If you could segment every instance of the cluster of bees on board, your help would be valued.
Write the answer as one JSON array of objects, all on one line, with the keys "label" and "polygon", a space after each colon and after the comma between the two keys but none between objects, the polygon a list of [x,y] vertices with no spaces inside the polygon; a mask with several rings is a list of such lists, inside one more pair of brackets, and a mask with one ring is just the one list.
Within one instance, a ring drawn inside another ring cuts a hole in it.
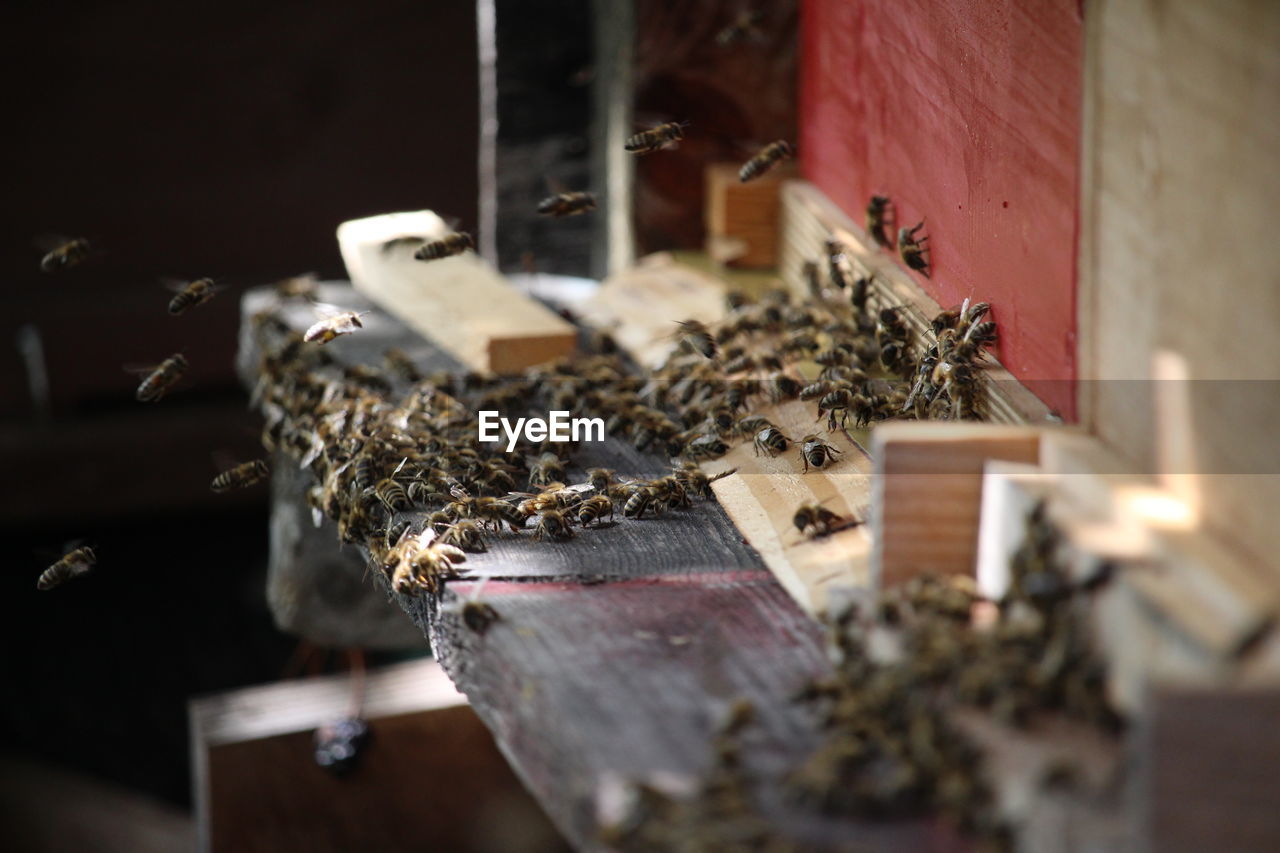
[{"label": "cluster of bees on board", "polygon": [[[829,849],[811,839],[783,838],[762,816],[757,794],[763,783],[777,781],[786,801],[805,812],[829,818],[910,819],[937,816],[980,851],[1009,851],[1017,848],[1016,829],[997,813],[996,795],[984,771],[982,750],[956,722],[954,708],[981,707],[1006,726],[1028,730],[1043,714],[1059,715],[1114,736],[1125,724],[1106,699],[1105,666],[1090,644],[1087,627],[1088,600],[1109,581],[1115,569],[1103,563],[1089,576],[1075,579],[1060,560],[1061,538],[1040,502],[1026,516],[1023,538],[1011,560],[1011,585],[998,601],[983,600],[970,577],[921,575],[898,588],[849,600],[826,619],[832,675],[806,683],[791,699],[815,713],[822,734],[817,746],[773,781],[744,765],[741,739],[755,721],[751,703],[738,699],[712,737],[712,766],[693,791],[671,792],[649,783],[633,782],[627,811],[601,825],[599,838],[615,850],[672,850],[684,838],[698,838],[702,849],[779,850]],[[1046,791],[1093,796],[1090,782],[1072,761],[1048,758],[1029,769],[1035,785]],[[989,609],[988,617],[974,621],[975,607]]]}]

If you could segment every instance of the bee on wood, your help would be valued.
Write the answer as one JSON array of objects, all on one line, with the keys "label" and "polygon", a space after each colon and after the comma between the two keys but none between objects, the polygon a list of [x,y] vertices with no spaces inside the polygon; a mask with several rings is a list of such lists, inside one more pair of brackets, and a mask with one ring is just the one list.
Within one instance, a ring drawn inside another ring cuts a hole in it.
[{"label": "bee on wood", "polygon": [[686,459],[693,461],[716,459],[728,452],[729,448],[717,435],[703,435],[687,443],[679,455]]},{"label": "bee on wood", "polygon": [[639,154],[644,154],[658,151],[680,141],[684,135],[684,129],[689,123],[685,122],[668,122],[636,134],[627,139],[624,146],[627,151]]},{"label": "bee on wood", "polygon": [[466,520],[459,520],[449,524],[440,532],[439,541],[444,544],[455,546],[465,551],[475,553],[485,552],[487,548],[482,539],[480,527],[472,521]]},{"label": "bee on wood", "polygon": [[614,476],[616,472],[612,469],[604,468],[591,468],[586,471],[589,484],[597,491],[602,493],[607,491],[609,487],[614,481]]},{"label": "bee on wood", "polygon": [[362,312],[345,311],[329,315],[310,326],[303,336],[304,341],[310,343],[326,344],[343,335],[352,333],[357,329],[364,327],[360,319]]},{"label": "bee on wood", "polygon": [[495,622],[500,621],[501,617],[497,610],[488,603],[476,600],[468,600],[458,605],[456,610],[442,608],[442,612],[455,612],[459,614],[464,625],[470,630],[479,635],[484,635]]},{"label": "bee on wood", "polygon": [[806,534],[811,538],[819,538],[837,531],[857,526],[863,522],[856,519],[848,519],[818,504],[806,503],[798,507],[793,517],[793,524],[801,534]]},{"label": "bee on wood", "polygon": [[715,38],[716,44],[721,47],[728,47],[747,40],[762,41],[764,36],[759,26],[765,15],[760,10],[750,9],[740,11],[732,22],[718,32]]},{"label": "bee on wood", "polygon": [[831,238],[825,242],[827,254],[829,278],[833,286],[841,290],[846,290],[852,287],[855,277],[852,264],[847,254],[847,247],[838,240]]},{"label": "bee on wood", "polygon": [[550,484],[562,482],[565,478],[565,470],[563,462],[554,452],[544,452],[538,458],[529,460],[529,468],[530,472],[529,483],[530,487],[546,486]]},{"label": "bee on wood", "polygon": [[899,229],[897,242],[900,256],[905,264],[911,269],[929,278],[929,262],[927,256],[929,249],[923,245],[929,238],[926,236],[917,238],[915,235],[925,226],[923,220],[915,226],[910,228],[903,227]]},{"label": "bee on wood", "polygon": [[560,218],[582,214],[596,209],[597,203],[595,195],[589,192],[562,192],[542,200],[537,207],[537,212],[542,215]]},{"label": "bee on wood", "polygon": [[709,359],[715,359],[718,349],[714,337],[706,325],[695,319],[677,322],[678,328],[677,335],[684,344],[694,351]]},{"label": "bee on wood", "polygon": [[318,300],[319,292],[319,283],[317,277],[311,273],[293,276],[275,282],[273,288],[277,297],[281,299],[302,299],[314,302]]},{"label": "bee on wood", "polygon": [[833,431],[844,427],[847,421],[849,410],[854,404],[855,396],[848,388],[837,388],[821,398],[818,407],[818,420],[826,413],[828,419],[828,430]]},{"label": "bee on wood", "polygon": [[396,479],[388,477],[378,482],[374,489],[374,494],[387,509],[393,512],[407,511],[412,505],[404,488]]},{"label": "bee on wood", "polygon": [[413,258],[420,261],[431,261],[461,254],[468,250],[474,250],[475,246],[473,238],[468,232],[452,232],[442,238],[424,242],[414,253]]},{"label": "bee on wood", "polygon": [[580,525],[585,527],[593,523],[599,524],[606,514],[612,522],[614,515],[614,503],[607,495],[601,494],[588,499],[580,504],[577,508],[577,517]]},{"label": "bee on wood", "polygon": [[535,526],[532,537],[536,541],[543,541],[549,539],[564,541],[573,538],[575,535],[566,516],[558,510],[545,510],[538,514],[538,520]]},{"label": "bee on wood", "polygon": [[152,402],[159,401],[182,377],[189,366],[186,357],[179,353],[166,359],[148,373],[136,391],[136,400],[143,402]]},{"label": "bee on wood", "polygon": [[819,266],[817,262],[811,260],[803,261],[801,269],[801,274],[805,282],[810,297],[816,299],[821,297],[823,288]]},{"label": "bee on wood", "polygon": [[787,437],[775,426],[770,425],[759,431],[755,436],[753,442],[755,455],[759,456],[762,451],[770,457],[774,457],[786,451],[789,445]]},{"label": "bee on wood", "polygon": [[778,140],[767,145],[741,167],[738,174],[741,182],[745,183],[762,176],[784,160],[793,158],[796,153],[795,147],[785,140]]},{"label": "bee on wood", "polygon": [[97,561],[96,555],[92,549],[86,546],[72,550],[42,572],[37,581],[37,589],[43,591],[50,590],[68,581],[84,575],[93,569]]},{"label": "bee on wood", "polygon": [[879,246],[884,247],[890,245],[886,230],[888,221],[888,209],[890,205],[890,200],[887,196],[872,195],[866,209],[865,227],[867,232]]},{"label": "bee on wood", "polygon": [[461,549],[438,541],[434,530],[428,529],[415,541],[407,559],[402,559],[393,577],[393,588],[403,594],[415,594],[420,588],[432,593],[438,592],[440,579],[457,576],[455,564],[465,562],[466,556]]},{"label": "bee on wood", "polygon": [[210,487],[212,491],[219,493],[224,492],[237,488],[245,488],[256,484],[269,476],[270,470],[266,461],[259,459],[238,465],[217,475],[213,480]]},{"label": "bee on wood", "polygon": [[714,494],[711,488],[711,484],[736,472],[737,468],[732,468],[713,476],[709,476],[698,467],[696,463],[684,462],[673,469],[673,475],[687,493],[699,495],[705,499],[714,499]]},{"label": "bee on wood", "polygon": [[179,289],[169,302],[168,311],[171,315],[178,315],[190,308],[198,306],[207,302],[215,295],[217,289],[212,278],[204,277],[192,281],[184,285],[177,285]]},{"label": "bee on wood", "polygon": [[810,434],[801,439],[801,453],[804,464],[803,473],[807,473],[810,466],[820,469],[830,462],[834,461],[836,455],[840,455],[842,451],[827,443],[815,434]]},{"label": "bee on wood", "polygon": [[83,238],[53,238],[58,242],[41,258],[40,267],[42,272],[51,273],[75,267],[84,261],[91,254],[91,247],[89,241]]}]

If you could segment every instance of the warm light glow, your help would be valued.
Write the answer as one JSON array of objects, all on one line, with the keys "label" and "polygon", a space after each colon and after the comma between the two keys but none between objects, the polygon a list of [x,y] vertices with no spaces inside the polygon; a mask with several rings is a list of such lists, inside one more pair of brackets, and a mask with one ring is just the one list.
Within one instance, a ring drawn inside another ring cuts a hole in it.
[{"label": "warm light glow", "polygon": [[1156,528],[1174,530],[1191,530],[1198,526],[1198,516],[1192,505],[1169,492],[1157,488],[1143,487],[1123,487],[1118,490],[1117,504],[1124,515],[1133,517]]}]

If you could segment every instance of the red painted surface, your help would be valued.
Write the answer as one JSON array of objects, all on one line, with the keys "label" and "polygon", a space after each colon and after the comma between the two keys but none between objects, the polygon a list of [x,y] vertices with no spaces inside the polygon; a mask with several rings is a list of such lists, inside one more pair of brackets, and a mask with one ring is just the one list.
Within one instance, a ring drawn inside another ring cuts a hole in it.
[{"label": "red painted surface", "polygon": [[916,280],[944,307],[969,297],[990,302],[1002,337],[996,354],[1010,371],[1065,417],[1074,418],[1076,253],[1083,34],[1079,0],[805,0],[802,9],[800,152],[804,174],[861,224],[870,194],[887,194],[895,203],[899,224],[912,225],[924,218],[932,252],[931,281],[915,273]]}]

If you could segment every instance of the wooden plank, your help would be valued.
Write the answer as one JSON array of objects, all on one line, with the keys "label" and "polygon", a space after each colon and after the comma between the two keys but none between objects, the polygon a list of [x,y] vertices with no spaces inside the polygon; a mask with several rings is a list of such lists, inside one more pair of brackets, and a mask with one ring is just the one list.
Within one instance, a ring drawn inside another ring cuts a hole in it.
[{"label": "wooden plank", "polygon": [[[1014,0],[810,0],[805,4],[801,30],[801,163],[805,176],[859,221],[873,192],[891,197],[900,227],[925,220],[931,249],[932,278],[910,277],[946,306],[970,296],[993,304],[992,319],[1002,323],[998,358],[1016,377],[1039,381],[1039,395],[1069,420],[1074,420],[1075,330],[1075,237],[1077,224],[1081,105],[1082,5],[1076,0],[1054,0],[1029,6]],[[1157,28],[1154,21],[1139,26],[1145,31]],[[1174,146],[1179,136],[1162,136]],[[895,255],[883,259],[898,267]],[[1152,74],[1164,63],[1151,62]]]},{"label": "wooden plank", "polygon": [[1267,852],[1280,846],[1280,811],[1275,808],[1275,768],[1280,762],[1280,731],[1274,723],[1280,716],[1280,691],[1275,688],[1230,690],[1166,686],[1152,692],[1150,717],[1144,724],[1140,739],[1140,783],[1146,795],[1140,818],[1148,849],[1176,853],[1214,849]]},{"label": "wooden plank", "polygon": [[[942,308],[883,251],[879,250],[861,228],[820,190],[806,181],[787,181],[782,190],[782,228],[779,273],[795,294],[806,293],[807,287],[802,270],[803,262],[824,257],[824,242],[832,236],[844,243],[859,272],[874,275],[870,291],[880,306],[904,306],[905,319],[918,341],[927,346],[935,340],[928,324]],[[1044,401],[1062,396],[1063,380],[1043,377],[1017,381],[999,362],[991,361],[980,376],[987,398],[987,420],[999,423],[1040,423],[1061,421],[1062,408],[1054,415]],[[975,301],[988,298],[979,287],[969,294]]]},{"label": "wooden plank", "polygon": [[501,808],[521,830],[550,844],[532,849],[558,849],[551,827],[508,769],[487,732],[435,661],[421,660],[367,673],[363,713],[373,734],[359,765],[346,776],[336,777],[314,763],[313,729],[352,713],[354,684],[348,675],[284,682],[233,691],[192,701],[191,713],[200,849],[206,851],[327,850],[374,849],[382,850],[475,849],[499,839],[486,832],[488,803]]},{"label": "wooden plank", "polygon": [[[1280,67],[1274,46],[1280,35],[1280,6],[1260,0],[1133,3],[1108,0],[1091,5],[1086,19],[1085,168],[1082,183],[1079,325],[1082,332],[1082,392],[1091,427],[1141,473],[1158,472],[1153,434],[1158,423],[1152,407],[1152,356],[1158,346],[1179,354],[1189,367],[1190,425],[1203,523],[1279,578],[1280,527],[1274,523],[1274,507],[1280,504],[1280,465],[1275,451],[1274,425],[1280,417],[1280,336],[1276,335],[1280,306],[1280,245],[1270,232],[1275,199],[1280,195]],[[1230,204],[1204,205],[1205,199],[1230,198]],[[1206,294],[1206,275],[1217,284]]]},{"label": "wooden plank", "polygon": [[393,238],[411,236],[439,239],[451,230],[431,211],[384,215],[345,222],[338,229],[339,244],[349,274],[356,288],[395,314],[416,331],[434,341],[461,362],[474,369],[510,373],[572,353],[577,343],[575,328],[556,314],[506,285],[500,276],[471,252],[425,263],[414,259],[408,247],[383,252],[383,245]]},{"label": "wooden plank", "polygon": [[782,182],[796,175],[794,164],[781,164],[763,176],[744,184],[738,177],[739,163],[721,163],[708,166],[705,175],[707,197],[705,211],[708,252],[714,259],[734,268],[772,268],[777,266],[780,216],[780,191]]},{"label": "wooden plank", "polygon": [[975,567],[984,463],[991,458],[1026,463],[1038,462],[1040,428],[968,423],[903,422],[881,424],[872,433],[872,457],[875,461],[872,578],[877,587],[893,586],[921,573],[974,573]]}]

